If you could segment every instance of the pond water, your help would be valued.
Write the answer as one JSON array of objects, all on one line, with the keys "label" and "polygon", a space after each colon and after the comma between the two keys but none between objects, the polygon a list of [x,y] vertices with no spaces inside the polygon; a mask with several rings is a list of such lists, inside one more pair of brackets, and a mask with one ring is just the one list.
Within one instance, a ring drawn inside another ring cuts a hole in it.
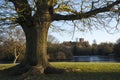
[{"label": "pond water", "polygon": [[120,62],[120,58],[116,58],[112,56],[74,56],[72,61],[77,62]]}]

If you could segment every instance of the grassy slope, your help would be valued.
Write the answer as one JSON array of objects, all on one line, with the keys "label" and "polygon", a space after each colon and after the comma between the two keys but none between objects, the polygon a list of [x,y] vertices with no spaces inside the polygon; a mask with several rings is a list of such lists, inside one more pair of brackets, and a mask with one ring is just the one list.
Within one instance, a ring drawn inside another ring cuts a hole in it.
[{"label": "grassy slope", "polygon": [[[26,76],[23,78],[25,78],[24,80],[120,80],[120,63],[90,63],[84,62],[86,63],[78,62],[74,63],[76,62],[52,62],[51,64],[56,67],[59,68],[67,69],[66,70],[67,72],[63,74],[58,74],[60,75],[56,74],[42,75],[36,75]],[[19,77],[1,77],[0,80],[21,80],[23,79],[20,79],[20,75]],[[8,64],[1,64],[0,66],[0,70],[13,66],[14,65]]]}]

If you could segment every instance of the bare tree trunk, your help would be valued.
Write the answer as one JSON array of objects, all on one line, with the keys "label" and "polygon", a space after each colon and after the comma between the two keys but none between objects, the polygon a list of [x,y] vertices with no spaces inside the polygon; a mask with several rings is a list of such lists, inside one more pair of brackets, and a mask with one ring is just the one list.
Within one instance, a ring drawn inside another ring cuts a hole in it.
[{"label": "bare tree trunk", "polygon": [[17,52],[13,53],[15,54],[15,58],[13,62],[14,65],[17,61],[17,60],[20,55],[19,51],[17,54]]},{"label": "bare tree trunk", "polygon": [[15,42],[14,53],[15,60],[14,58],[13,64],[15,64],[20,54],[21,53],[17,52],[16,43]]},{"label": "bare tree trunk", "polygon": [[19,55],[15,57],[13,64],[16,64],[17,60],[19,56]]},{"label": "bare tree trunk", "polygon": [[35,22],[34,28],[33,26],[29,27],[28,27],[23,31],[25,31],[26,39],[26,53],[22,63],[20,64],[24,65],[35,66],[39,68],[43,68],[40,70],[42,71],[48,66],[49,66],[48,60],[47,57],[47,39],[48,29],[50,25],[50,22]]},{"label": "bare tree trunk", "polygon": [[14,50],[14,54],[15,60],[14,58],[13,64],[15,64],[17,60],[17,56],[16,45],[15,46]]}]

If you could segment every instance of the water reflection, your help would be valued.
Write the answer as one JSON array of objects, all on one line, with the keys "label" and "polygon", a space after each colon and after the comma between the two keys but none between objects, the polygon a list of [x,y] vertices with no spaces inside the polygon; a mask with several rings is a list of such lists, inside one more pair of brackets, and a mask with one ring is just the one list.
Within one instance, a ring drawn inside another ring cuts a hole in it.
[{"label": "water reflection", "polygon": [[78,62],[119,62],[120,60],[120,58],[116,58],[112,56],[74,56],[73,59],[73,61]]}]

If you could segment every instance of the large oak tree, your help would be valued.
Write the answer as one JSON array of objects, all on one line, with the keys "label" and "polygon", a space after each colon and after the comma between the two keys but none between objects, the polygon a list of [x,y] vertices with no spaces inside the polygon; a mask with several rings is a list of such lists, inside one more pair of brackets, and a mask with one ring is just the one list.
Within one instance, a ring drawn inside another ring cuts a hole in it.
[{"label": "large oak tree", "polygon": [[47,37],[48,31],[52,22],[55,21],[61,21],[61,20],[74,22],[75,21],[83,22],[83,25],[85,25],[85,21],[88,26],[90,26],[87,28],[91,29],[92,25],[91,27],[92,21],[94,26],[95,23],[95,25],[99,23],[101,24],[109,22],[113,20],[116,20],[116,25],[118,24],[119,20],[120,4],[120,0],[4,0],[4,5],[1,1],[1,10],[5,11],[5,9],[7,10],[8,8],[14,10],[11,12],[12,11],[6,12],[10,14],[5,16],[6,17],[1,17],[1,19],[2,21],[11,23],[13,23],[9,21],[17,22],[22,28],[25,34],[26,38],[26,51],[25,56],[23,60],[20,64],[19,66],[23,65],[21,66],[28,69],[24,71],[27,71],[33,67],[39,70],[40,73],[44,73],[44,71],[50,67],[50,65],[49,63],[46,54],[47,56]]}]

